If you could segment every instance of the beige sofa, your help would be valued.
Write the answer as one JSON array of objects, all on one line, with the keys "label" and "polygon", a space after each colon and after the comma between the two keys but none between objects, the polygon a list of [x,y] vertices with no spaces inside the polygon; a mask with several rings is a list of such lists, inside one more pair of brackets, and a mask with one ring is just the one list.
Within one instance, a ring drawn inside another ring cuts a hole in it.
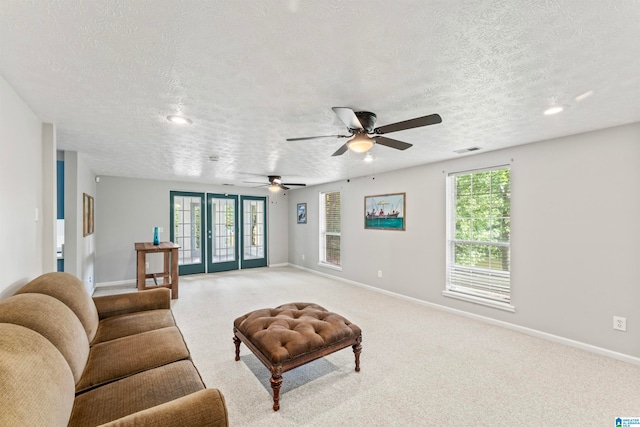
[{"label": "beige sofa", "polygon": [[207,389],[190,358],[190,354],[170,309],[170,291],[164,288],[134,293],[92,298],[77,277],[64,273],[47,273],[24,285],[14,296],[0,302],[0,394],[3,398],[3,406],[0,412],[0,425],[5,426],[138,426],[142,425],[165,426],[228,426],[228,416],[223,395],[216,389]]}]

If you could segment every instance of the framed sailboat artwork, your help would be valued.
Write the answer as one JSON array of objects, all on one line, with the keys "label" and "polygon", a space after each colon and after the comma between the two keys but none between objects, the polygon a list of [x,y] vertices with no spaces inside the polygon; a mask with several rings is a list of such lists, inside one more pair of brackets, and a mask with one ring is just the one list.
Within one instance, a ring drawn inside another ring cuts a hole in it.
[{"label": "framed sailboat artwork", "polygon": [[371,196],[365,196],[364,200],[365,204],[364,209],[364,219],[365,229],[397,230],[404,231],[406,226],[406,193],[394,193],[392,194],[387,194]]}]

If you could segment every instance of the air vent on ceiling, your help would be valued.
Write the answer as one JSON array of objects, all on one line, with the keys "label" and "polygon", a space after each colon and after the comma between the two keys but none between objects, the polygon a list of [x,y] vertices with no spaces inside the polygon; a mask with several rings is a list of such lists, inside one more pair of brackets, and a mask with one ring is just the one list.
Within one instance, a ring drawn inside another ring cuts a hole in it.
[{"label": "air vent on ceiling", "polygon": [[471,147],[463,149],[455,150],[453,151],[458,154],[462,154],[475,151],[481,150],[481,147],[480,147],[474,146],[476,147]]}]

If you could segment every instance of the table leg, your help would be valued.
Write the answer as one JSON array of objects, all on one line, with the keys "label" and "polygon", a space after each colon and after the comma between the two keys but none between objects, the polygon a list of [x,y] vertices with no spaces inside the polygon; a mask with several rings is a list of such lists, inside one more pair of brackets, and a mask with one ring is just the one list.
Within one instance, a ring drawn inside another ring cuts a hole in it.
[{"label": "table leg", "polygon": [[278,412],[279,408],[279,395],[280,389],[282,382],[282,366],[276,366],[271,369],[272,373],[270,380],[271,386],[273,390],[273,410]]},{"label": "table leg", "polygon": [[162,284],[165,285],[171,283],[170,280],[171,276],[170,275],[170,266],[171,268],[170,259],[170,252],[172,251],[164,251],[163,254],[163,280]]},{"label": "table leg", "polygon": [[238,337],[234,335],[233,340],[235,344],[235,361],[239,361],[240,359],[240,347],[241,341]]},{"label": "table leg", "polygon": [[178,299],[178,287],[179,289],[178,282],[178,249],[176,248],[171,250],[171,279],[172,299]]},{"label": "table leg", "polygon": [[352,346],[355,357],[355,371],[358,372],[360,371],[360,355],[362,348],[361,342],[362,338],[360,335],[356,340],[356,343]]},{"label": "table leg", "polygon": [[145,263],[145,256],[146,254],[142,251],[137,251],[137,268],[136,272],[137,276],[137,286],[138,290],[144,290],[145,286],[145,276],[146,272]]}]

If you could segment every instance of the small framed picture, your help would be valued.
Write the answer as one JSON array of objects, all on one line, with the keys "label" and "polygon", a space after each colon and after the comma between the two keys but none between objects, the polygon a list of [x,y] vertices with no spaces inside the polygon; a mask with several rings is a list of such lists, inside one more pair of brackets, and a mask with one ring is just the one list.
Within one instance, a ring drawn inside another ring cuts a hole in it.
[{"label": "small framed picture", "polygon": [[94,198],[86,193],[83,193],[83,238],[94,233]]},{"label": "small framed picture", "polygon": [[300,224],[306,224],[307,222],[307,204],[305,203],[298,203],[297,206],[297,223]]}]

